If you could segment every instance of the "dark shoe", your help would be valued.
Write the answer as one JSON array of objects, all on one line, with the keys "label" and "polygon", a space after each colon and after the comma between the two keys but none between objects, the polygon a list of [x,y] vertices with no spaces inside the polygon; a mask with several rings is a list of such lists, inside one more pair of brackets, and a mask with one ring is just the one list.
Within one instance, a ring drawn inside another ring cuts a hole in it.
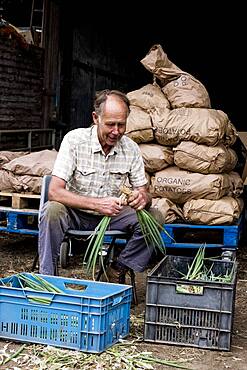
[{"label": "dark shoe", "polygon": [[106,270],[106,272],[102,274],[102,276],[100,280],[112,283],[121,284],[125,284],[125,276],[128,270],[127,268],[121,268],[115,269],[111,264]]}]

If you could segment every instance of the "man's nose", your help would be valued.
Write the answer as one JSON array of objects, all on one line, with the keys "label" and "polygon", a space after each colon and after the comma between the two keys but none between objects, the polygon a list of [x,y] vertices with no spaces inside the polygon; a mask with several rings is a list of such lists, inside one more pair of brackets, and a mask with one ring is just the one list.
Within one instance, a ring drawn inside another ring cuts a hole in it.
[{"label": "man's nose", "polygon": [[119,132],[119,128],[118,124],[115,124],[112,131],[113,134],[118,134]]}]

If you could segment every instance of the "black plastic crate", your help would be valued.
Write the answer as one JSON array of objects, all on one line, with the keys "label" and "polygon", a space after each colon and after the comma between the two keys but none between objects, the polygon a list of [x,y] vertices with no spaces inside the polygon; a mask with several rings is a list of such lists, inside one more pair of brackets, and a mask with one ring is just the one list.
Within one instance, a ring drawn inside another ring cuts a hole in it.
[{"label": "black plastic crate", "polygon": [[[186,274],[189,266],[194,259],[191,257],[185,257],[168,255],[147,275],[147,284],[144,335],[144,340],[150,342],[189,346],[207,349],[222,350],[230,350],[235,300],[237,273],[237,262],[228,260],[217,260],[209,259],[205,260],[205,265],[209,268],[213,263],[212,272],[216,275],[229,273],[233,269],[233,277],[231,283],[225,283],[209,281],[192,281],[181,278],[180,272]],[[186,287],[191,292],[182,293],[177,290],[182,287]]]}]

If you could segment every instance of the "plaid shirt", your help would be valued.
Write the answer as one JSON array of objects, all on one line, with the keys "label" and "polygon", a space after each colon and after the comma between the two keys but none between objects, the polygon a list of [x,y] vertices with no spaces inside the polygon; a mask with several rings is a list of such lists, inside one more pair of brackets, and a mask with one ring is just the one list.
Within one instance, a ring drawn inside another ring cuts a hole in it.
[{"label": "plaid shirt", "polygon": [[71,131],[65,135],[60,147],[54,166],[52,174],[67,181],[66,188],[69,190],[85,196],[95,197],[120,196],[120,188],[128,179],[131,186],[136,187],[143,186],[147,183],[142,156],[138,145],[132,140],[124,135],[118,143],[113,147],[107,157],[103,152],[97,136],[97,126],[95,125],[88,128],[79,128]]}]

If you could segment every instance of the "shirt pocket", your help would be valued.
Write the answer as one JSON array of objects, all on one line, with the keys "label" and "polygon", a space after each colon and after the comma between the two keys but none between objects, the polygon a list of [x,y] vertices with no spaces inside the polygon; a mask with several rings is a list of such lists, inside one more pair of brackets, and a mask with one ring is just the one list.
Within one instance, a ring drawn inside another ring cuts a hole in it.
[{"label": "shirt pocket", "polygon": [[121,194],[121,186],[123,186],[128,178],[129,174],[129,171],[126,169],[121,169],[123,170],[117,169],[112,169],[111,171],[110,169],[109,194],[111,196],[120,196]]},{"label": "shirt pocket", "polygon": [[80,192],[82,192],[86,194],[90,194],[90,190],[92,191],[96,185],[96,171],[94,168],[88,167],[84,167],[82,168],[78,167],[75,171],[74,178],[74,187]]}]

